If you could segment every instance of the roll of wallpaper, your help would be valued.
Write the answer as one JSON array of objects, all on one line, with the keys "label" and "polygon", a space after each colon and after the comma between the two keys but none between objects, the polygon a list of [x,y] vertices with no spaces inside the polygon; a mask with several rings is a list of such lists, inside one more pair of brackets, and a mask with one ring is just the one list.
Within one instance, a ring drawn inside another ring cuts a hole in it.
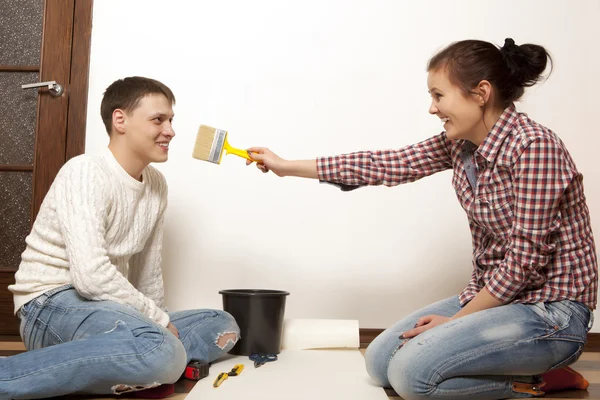
[{"label": "roll of wallpaper", "polygon": [[288,319],[284,321],[282,336],[282,350],[298,350],[321,349],[347,348],[356,349],[360,347],[359,332],[359,324],[357,320],[317,319]]}]

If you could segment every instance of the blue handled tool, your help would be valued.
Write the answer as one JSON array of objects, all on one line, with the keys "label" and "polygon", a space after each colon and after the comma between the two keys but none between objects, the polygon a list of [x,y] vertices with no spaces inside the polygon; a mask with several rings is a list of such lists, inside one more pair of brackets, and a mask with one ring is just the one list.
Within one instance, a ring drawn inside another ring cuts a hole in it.
[{"label": "blue handled tool", "polygon": [[254,361],[254,368],[258,368],[268,362],[272,362],[277,360],[278,358],[279,357],[275,354],[265,354],[267,355],[255,353],[249,356],[250,360]]}]

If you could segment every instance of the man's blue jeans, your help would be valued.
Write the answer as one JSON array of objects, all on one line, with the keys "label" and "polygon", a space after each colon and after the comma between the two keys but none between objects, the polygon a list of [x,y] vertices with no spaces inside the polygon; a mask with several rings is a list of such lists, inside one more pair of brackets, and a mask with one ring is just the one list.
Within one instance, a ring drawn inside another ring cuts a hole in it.
[{"label": "man's blue jeans", "polygon": [[540,381],[538,375],[550,370],[563,367],[575,362],[583,350],[593,317],[588,307],[579,302],[569,301],[529,304],[511,304],[475,313],[435,327],[407,341],[399,337],[403,332],[413,328],[419,317],[431,314],[451,317],[460,310],[458,295],[426,307],[405,318],[379,335],[367,349],[365,354],[368,373],[377,384],[384,387],[391,387],[406,400],[429,398],[456,399],[495,399],[529,397],[534,395],[513,391],[513,382],[536,383]]},{"label": "man's blue jeans", "polygon": [[47,292],[26,304],[20,309],[21,323],[21,334],[28,352],[0,359],[0,400],[50,397],[73,393],[113,394],[148,388],[177,381],[181,376],[188,362],[193,359],[211,362],[228,352],[239,338],[239,329],[233,317],[224,311],[214,310],[194,310],[169,313],[172,322],[179,331],[179,340],[169,331],[130,307],[110,301],[90,301],[81,297],[73,287],[68,285]]}]

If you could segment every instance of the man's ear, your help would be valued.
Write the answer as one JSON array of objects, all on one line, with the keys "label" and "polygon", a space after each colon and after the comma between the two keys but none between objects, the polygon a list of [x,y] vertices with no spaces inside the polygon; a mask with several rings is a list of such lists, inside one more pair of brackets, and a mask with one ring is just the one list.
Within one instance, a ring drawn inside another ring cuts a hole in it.
[{"label": "man's ear", "polygon": [[112,114],[112,121],[113,129],[118,133],[123,134],[125,133],[126,115],[124,111],[120,109],[115,109]]}]

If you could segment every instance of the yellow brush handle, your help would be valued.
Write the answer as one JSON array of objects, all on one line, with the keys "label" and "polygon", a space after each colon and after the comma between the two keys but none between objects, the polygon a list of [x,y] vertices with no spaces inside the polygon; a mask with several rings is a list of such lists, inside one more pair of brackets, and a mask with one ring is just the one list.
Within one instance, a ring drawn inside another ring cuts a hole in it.
[{"label": "yellow brush handle", "polygon": [[224,143],[224,148],[227,154],[233,154],[251,161],[253,161],[248,154],[246,150],[242,150],[237,148],[232,147],[227,141],[226,137]]}]

